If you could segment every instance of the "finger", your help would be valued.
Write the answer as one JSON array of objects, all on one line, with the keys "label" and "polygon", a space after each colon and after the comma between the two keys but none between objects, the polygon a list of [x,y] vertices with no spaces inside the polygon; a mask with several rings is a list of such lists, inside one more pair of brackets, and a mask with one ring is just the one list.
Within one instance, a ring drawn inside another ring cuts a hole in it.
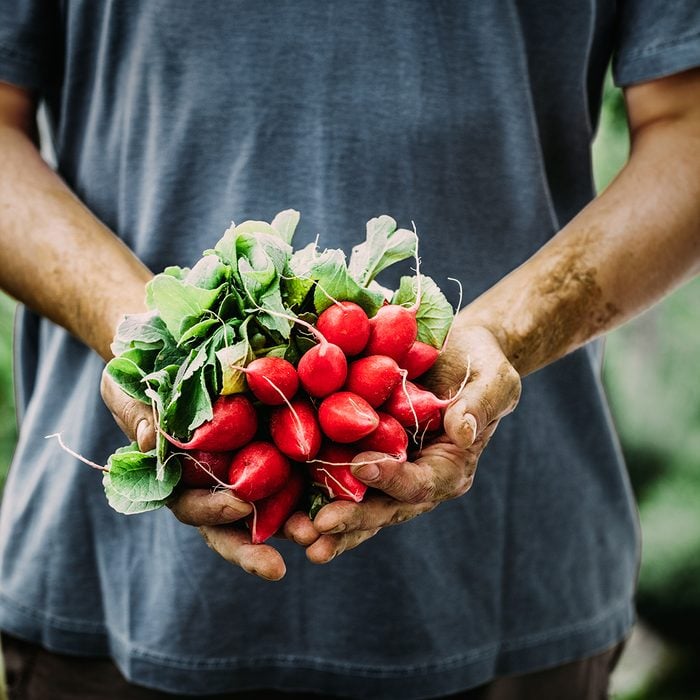
[{"label": "finger", "polygon": [[197,526],[208,526],[226,524],[235,522],[247,516],[252,510],[251,504],[238,499],[227,490],[212,491],[207,489],[184,489],[175,499],[168,504],[177,519],[186,524]]},{"label": "finger", "polygon": [[383,494],[376,492],[369,495],[360,504],[349,501],[335,501],[323,507],[315,517],[313,523],[315,529],[323,535],[335,535],[363,531],[374,531],[380,528],[404,522],[431,510],[436,506],[436,502],[412,503],[404,503]]},{"label": "finger", "polygon": [[357,464],[352,467],[353,474],[366,484],[380,490],[401,502],[414,503],[446,500],[463,494],[471,485],[475,463],[473,454],[446,440],[432,443],[423,448],[415,461],[399,462],[378,453],[363,452],[355,458],[359,462],[375,462],[370,464]]},{"label": "finger", "polygon": [[377,529],[360,531],[338,535],[324,535],[306,549],[306,556],[312,563],[321,564],[327,563],[343,552],[351,549],[374,536],[378,532],[380,528]]},{"label": "finger", "polygon": [[142,452],[146,452],[154,448],[156,443],[156,437],[152,407],[127,395],[107,373],[103,371],[100,389],[103,400],[120,428],[130,440],[135,440]]},{"label": "finger", "polygon": [[266,544],[251,544],[250,533],[234,526],[203,526],[199,529],[208,546],[229,562],[238,566],[249,573],[268,580],[279,580],[286,574],[286,567],[283,559],[279,552],[271,546]]},{"label": "finger", "polygon": [[443,420],[444,429],[449,438],[457,445],[464,448],[469,447],[486,427],[512,411],[517,405],[521,391],[520,376],[498,348],[491,348],[487,361],[480,362],[479,369],[475,371],[458,396],[446,409]]},{"label": "finger", "polygon": [[314,543],[319,537],[319,533],[306,513],[299,511],[290,516],[284,525],[282,531],[283,535],[288,539],[302,546],[306,547]]}]

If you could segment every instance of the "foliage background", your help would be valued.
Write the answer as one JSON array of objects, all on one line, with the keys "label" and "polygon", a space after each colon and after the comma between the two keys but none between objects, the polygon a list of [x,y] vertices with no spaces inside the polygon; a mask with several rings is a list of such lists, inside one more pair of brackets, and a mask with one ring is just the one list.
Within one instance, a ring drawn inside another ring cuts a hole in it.
[{"label": "foliage background", "polygon": [[[640,506],[644,546],[640,576],[638,605],[641,617],[665,640],[652,673],[647,660],[634,657],[635,649],[631,647],[627,662],[633,670],[633,681],[617,696],[626,700],[687,700],[700,698],[700,677],[695,669],[700,652],[700,360],[700,278],[696,278],[639,318],[610,334],[606,344],[605,380],[613,413]],[[623,164],[628,154],[627,124],[621,95],[608,80],[599,132],[594,147],[595,179],[599,190],[605,187]],[[14,302],[0,294],[0,489],[8,467],[16,438],[11,372],[11,342]]]}]

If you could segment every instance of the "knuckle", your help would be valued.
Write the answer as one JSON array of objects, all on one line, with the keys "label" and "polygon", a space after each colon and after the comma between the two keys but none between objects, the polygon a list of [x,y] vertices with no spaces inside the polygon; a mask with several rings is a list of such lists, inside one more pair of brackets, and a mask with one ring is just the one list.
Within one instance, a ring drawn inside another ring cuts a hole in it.
[{"label": "knuckle", "polygon": [[405,496],[402,500],[407,503],[416,504],[433,500],[436,491],[435,484],[430,480],[423,480],[412,485],[412,487],[405,490]]},{"label": "knuckle", "polygon": [[127,400],[122,405],[122,413],[123,419],[131,431],[135,436],[137,424],[143,419],[143,416],[140,404],[134,400]]},{"label": "knuckle", "polygon": [[210,537],[208,530],[205,526],[198,527],[198,529],[204,541],[209,548],[213,550],[215,549]]},{"label": "knuckle", "polygon": [[495,418],[495,405],[490,395],[482,394],[479,398],[479,406],[481,414],[485,417],[483,423],[484,425],[489,423]]},{"label": "knuckle", "polygon": [[510,362],[504,359],[499,367],[497,379],[498,385],[501,389],[501,397],[499,410],[493,410],[492,413],[488,414],[491,420],[506,414],[512,412],[518,403],[522,389],[522,384],[520,375]]},{"label": "knuckle", "polygon": [[399,524],[407,521],[413,518],[416,515],[404,509],[397,510],[397,511],[392,519],[392,524]]},{"label": "knuckle", "polygon": [[509,407],[511,411],[513,410],[519,401],[522,391],[522,383],[520,375],[514,367],[509,364],[508,367],[508,373],[507,380],[509,384]]},{"label": "knuckle", "polygon": [[469,479],[468,475],[464,474],[459,477],[452,485],[451,490],[446,495],[445,500],[448,500],[460,497],[469,490]]},{"label": "knuckle", "polygon": [[384,483],[383,490],[389,493],[396,498],[403,500],[407,497],[410,491],[410,485],[404,475],[400,471],[394,470],[386,479]]},{"label": "knuckle", "polygon": [[455,494],[455,497],[459,497],[463,495],[470,490],[473,484],[474,480],[474,472],[472,471],[464,474],[457,486]]}]

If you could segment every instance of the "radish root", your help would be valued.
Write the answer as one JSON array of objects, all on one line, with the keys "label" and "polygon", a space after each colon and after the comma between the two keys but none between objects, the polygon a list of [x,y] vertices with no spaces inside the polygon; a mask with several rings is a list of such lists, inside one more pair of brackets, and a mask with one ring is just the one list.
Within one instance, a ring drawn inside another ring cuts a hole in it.
[{"label": "radish root", "polygon": [[107,466],[98,464],[84,457],[67,446],[64,442],[60,433],[53,433],[55,434],[46,435],[44,439],[56,438],[61,448],[66,452],[80,461],[89,466],[102,472],[109,473],[110,470]]}]

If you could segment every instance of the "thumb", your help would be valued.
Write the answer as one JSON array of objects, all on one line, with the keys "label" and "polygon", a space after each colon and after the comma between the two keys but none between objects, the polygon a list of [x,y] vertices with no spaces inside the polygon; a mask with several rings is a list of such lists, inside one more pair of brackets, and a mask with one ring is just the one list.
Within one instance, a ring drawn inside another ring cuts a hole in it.
[{"label": "thumb", "polygon": [[456,445],[465,449],[471,446],[487,427],[505,415],[513,411],[518,402],[521,391],[520,376],[510,363],[505,362],[482,366],[478,374],[466,384],[456,399],[446,408],[443,421],[446,434]]},{"label": "thumb", "polygon": [[146,452],[154,448],[156,444],[156,437],[153,412],[151,406],[129,396],[119,386],[107,373],[103,371],[100,389],[103,400],[110,411],[116,422],[129,439],[136,441],[140,450]]}]

